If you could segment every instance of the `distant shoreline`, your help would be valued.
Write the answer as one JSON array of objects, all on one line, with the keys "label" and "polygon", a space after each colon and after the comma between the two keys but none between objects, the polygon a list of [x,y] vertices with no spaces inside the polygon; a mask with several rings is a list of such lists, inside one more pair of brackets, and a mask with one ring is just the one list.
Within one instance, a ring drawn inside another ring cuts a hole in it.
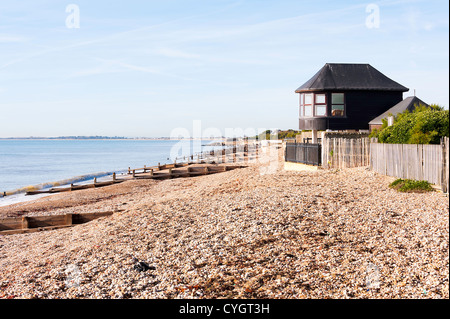
[{"label": "distant shoreline", "polygon": [[87,137],[82,136],[78,137],[14,137],[0,138],[0,140],[222,140],[226,138],[222,137],[210,138],[203,137],[199,138],[181,138],[159,137],[129,137],[131,138],[125,137]]}]

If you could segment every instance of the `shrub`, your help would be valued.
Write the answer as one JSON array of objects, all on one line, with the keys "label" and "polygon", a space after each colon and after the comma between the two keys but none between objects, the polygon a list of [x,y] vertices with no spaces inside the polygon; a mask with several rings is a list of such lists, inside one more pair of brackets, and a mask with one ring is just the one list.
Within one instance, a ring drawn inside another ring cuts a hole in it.
[{"label": "shrub", "polygon": [[428,192],[433,191],[433,189],[430,183],[426,181],[419,181],[407,179],[397,179],[388,186],[401,192]]},{"label": "shrub", "polygon": [[372,137],[377,137],[380,143],[422,144],[439,144],[442,136],[449,136],[449,110],[443,110],[439,105],[433,105],[429,108],[419,104],[413,112],[406,111],[395,116],[394,123],[392,126],[387,126],[387,121],[383,119],[383,124],[381,129],[373,132]]}]

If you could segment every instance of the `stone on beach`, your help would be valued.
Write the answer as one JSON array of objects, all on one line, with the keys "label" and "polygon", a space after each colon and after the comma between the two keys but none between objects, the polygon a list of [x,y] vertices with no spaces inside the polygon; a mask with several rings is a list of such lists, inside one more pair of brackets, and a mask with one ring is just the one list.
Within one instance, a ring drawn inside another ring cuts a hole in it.
[{"label": "stone on beach", "polygon": [[448,198],[437,192],[417,194],[398,193],[387,186],[394,179],[377,174],[364,167],[350,169],[295,172],[283,171],[281,162],[276,172],[261,174],[261,164],[253,163],[246,168],[193,178],[159,181],[145,180],[128,182],[100,189],[61,194],[0,210],[0,214],[39,215],[106,211],[121,208],[121,212],[70,228],[36,233],[0,236],[0,298],[448,298],[448,271],[449,209]]}]

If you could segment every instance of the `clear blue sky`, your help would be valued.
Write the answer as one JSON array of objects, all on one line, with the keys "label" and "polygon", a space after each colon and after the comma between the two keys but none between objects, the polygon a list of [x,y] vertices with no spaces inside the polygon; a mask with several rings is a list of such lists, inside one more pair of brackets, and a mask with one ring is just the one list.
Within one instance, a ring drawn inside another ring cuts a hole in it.
[{"label": "clear blue sky", "polygon": [[[369,63],[386,75],[410,89],[403,97],[412,95],[415,88],[417,96],[426,102],[449,107],[449,10],[447,1],[320,1],[190,0],[148,1],[22,0],[18,1],[0,0],[0,137],[23,136],[98,135],[141,136],[168,136],[173,128],[184,127],[191,131],[193,120],[201,120],[202,128],[215,127],[223,131],[227,128],[298,128],[298,95],[293,91],[317,72],[325,63]],[[368,28],[365,20],[375,11],[365,12],[371,2],[379,8],[379,27]],[[67,21],[74,12],[65,10],[70,3],[79,7],[79,28],[70,28],[75,20]]]}]

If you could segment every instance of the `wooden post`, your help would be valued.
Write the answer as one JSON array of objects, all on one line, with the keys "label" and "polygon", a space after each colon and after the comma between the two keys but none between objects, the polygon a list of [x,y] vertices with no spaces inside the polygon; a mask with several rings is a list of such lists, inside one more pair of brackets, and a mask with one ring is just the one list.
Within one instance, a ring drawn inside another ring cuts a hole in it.
[{"label": "wooden post", "polygon": [[445,187],[447,195],[449,192],[449,145],[449,139],[448,137],[444,137],[445,151],[445,176],[447,176],[446,179],[446,183]]},{"label": "wooden post", "polygon": [[135,170],[132,170],[132,177],[135,177]]},{"label": "wooden post", "polygon": [[94,186],[97,182],[97,178],[95,176],[94,181]]},{"label": "wooden post", "polygon": [[67,226],[72,226],[72,214],[70,213],[66,214],[65,213],[64,224]]},{"label": "wooden post", "polygon": [[153,169],[150,169],[150,176],[153,176]]},{"label": "wooden post", "polygon": [[22,229],[26,229],[29,228],[29,217],[23,216],[22,219]]},{"label": "wooden post", "polygon": [[71,186],[70,185],[71,188],[71,192],[72,190],[74,185],[72,183]]},{"label": "wooden post", "polygon": [[131,169],[132,168],[128,167],[128,174],[131,174]]},{"label": "wooden post", "polygon": [[448,138],[444,137],[443,137],[440,142],[441,148],[442,153],[441,158],[442,163],[440,168],[441,172],[441,185],[440,185],[443,192],[448,194],[449,192],[448,187],[449,183],[448,178],[449,180],[448,170],[449,172],[448,164],[449,160],[448,159]]},{"label": "wooden post", "polygon": [[248,139],[244,144],[243,154],[244,158],[244,162],[248,162]]},{"label": "wooden post", "polygon": [[112,179],[113,177],[113,181],[116,181],[116,174],[114,171],[113,175]]},{"label": "wooden post", "polygon": [[317,130],[312,130],[312,144],[317,144]]}]

